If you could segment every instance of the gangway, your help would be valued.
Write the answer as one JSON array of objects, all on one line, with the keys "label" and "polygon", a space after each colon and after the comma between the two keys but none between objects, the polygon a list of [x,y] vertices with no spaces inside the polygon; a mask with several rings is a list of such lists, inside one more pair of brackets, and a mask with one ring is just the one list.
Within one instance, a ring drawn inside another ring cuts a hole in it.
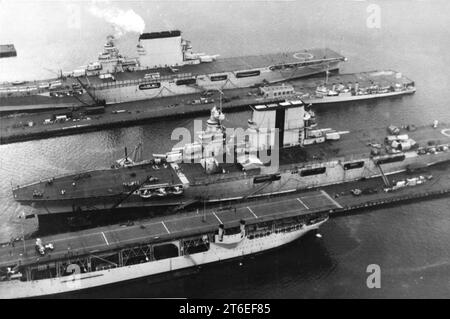
[{"label": "gangway", "polygon": [[386,187],[391,187],[389,180],[384,173],[382,169],[381,164],[377,164],[379,170],[383,181]]}]

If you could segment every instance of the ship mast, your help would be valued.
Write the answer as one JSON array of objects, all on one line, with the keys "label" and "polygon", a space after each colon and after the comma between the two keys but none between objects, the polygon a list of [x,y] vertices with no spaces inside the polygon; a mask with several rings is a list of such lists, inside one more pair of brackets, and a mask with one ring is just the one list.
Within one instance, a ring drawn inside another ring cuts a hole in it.
[{"label": "ship mast", "polygon": [[208,90],[214,90],[219,92],[219,109],[222,114],[222,98],[224,94],[222,90],[218,88],[212,88]]},{"label": "ship mast", "polygon": [[24,228],[23,223],[23,219],[25,219],[25,213],[22,211],[19,216],[19,217],[21,220],[21,224],[22,240],[23,246],[24,256],[27,256],[26,246],[25,241]]},{"label": "ship mast", "polygon": [[222,112],[222,98],[224,93],[223,92],[223,91],[217,88],[217,89],[219,92],[220,93],[219,98],[219,107],[221,114]]}]

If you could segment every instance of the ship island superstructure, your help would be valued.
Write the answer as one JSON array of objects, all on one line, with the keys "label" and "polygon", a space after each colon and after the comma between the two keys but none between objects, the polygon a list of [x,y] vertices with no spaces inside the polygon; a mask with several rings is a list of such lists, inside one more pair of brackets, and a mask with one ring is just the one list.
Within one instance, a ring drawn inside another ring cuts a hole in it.
[{"label": "ship island superstructure", "polygon": [[31,82],[19,81],[0,86],[0,106],[21,106],[25,109],[30,106],[56,104],[68,107],[96,104],[107,104],[202,92],[206,90],[221,90],[248,87],[258,84],[273,83],[320,73],[338,70],[340,62],[346,60],[343,56],[329,49],[317,49],[229,58],[217,58],[220,56],[193,52],[190,42],[182,38],[180,30],[144,33],[139,36],[136,58],[126,58],[119,53],[112,36],[108,36],[103,52],[99,54],[98,60],[74,71],[62,72],[58,79]]}]

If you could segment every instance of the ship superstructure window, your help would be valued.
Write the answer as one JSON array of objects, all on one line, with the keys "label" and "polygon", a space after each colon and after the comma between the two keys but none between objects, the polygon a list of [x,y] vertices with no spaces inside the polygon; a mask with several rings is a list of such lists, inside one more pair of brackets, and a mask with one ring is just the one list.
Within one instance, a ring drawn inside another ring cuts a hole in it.
[{"label": "ship superstructure window", "polygon": [[228,79],[228,76],[225,74],[221,75],[219,75],[211,76],[210,79],[212,81],[223,81]]},{"label": "ship superstructure window", "polygon": [[238,78],[242,78],[249,77],[259,76],[261,72],[259,71],[261,70],[254,70],[252,71],[245,71],[236,73],[236,77]]},{"label": "ship superstructure window", "polygon": [[260,89],[260,93],[266,98],[272,98],[282,96],[289,96],[295,94],[295,91],[293,86],[289,85],[281,85],[279,86],[273,86],[261,87]]},{"label": "ship superstructure window", "polygon": [[302,170],[300,173],[301,176],[308,176],[322,174],[326,172],[326,167],[319,167],[317,168]]},{"label": "ship superstructure window", "polygon": [[364,167],[364,161],[360,161],[356,162],[348,163],[344,164],[344,170],[347,170],[360,168]]},{"label": "ship superstructure window", "polygon": [[400,155],[392,156],[384,158],[383,158],[376,160],[376,164],[380,165],[381,164],[391,163],[395,162],[399,162],[405,160],[405,155],[403,154]]},{"label": "ship superstructure window", "polygon": [[196,84],[196,80],[195,78],[191,78],[189,79],[184,79],[178,80],[176,81],[176,85],[191,85]]}]

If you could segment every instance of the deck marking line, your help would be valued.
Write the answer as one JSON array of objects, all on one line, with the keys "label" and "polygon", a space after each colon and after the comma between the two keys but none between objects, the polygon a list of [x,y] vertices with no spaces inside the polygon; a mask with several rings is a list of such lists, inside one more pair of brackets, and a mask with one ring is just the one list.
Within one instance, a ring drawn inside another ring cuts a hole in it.
[{"label": "deck marking line", "polygon": [[321,193],[330,200],[333,204],[337,206],[337,207],[342,209],[343,207],[336,201],[327,193],[323,190],[321,190]]},{"label": "deck marking line", "polygon": [[164,221],[161,221],[161,222],[168,234],[170,234],[170,232],[168,228],[165,224]]},{"label": "deck marking line", "polygon": [[444,136],[450,137],[450,129],[448,128],[441,130],[441,134],[446,135]]},{"label": "deck marking line", "polygon": [[255,218],[259,218],[258,217],[253,211],[250,207],[247,207],[247,208],[250,212]]},{"label": "deck marking line", "polygon": [[315,194],[311,195],[306,195],[300,197],[304,199],[313,198],[322,197],[322,194]]},{"label": "deck marking line", "polygon": [[211,213],[215,216],[220,223],[220,224],[224,224],[223,223],[218,216],[217,216],[215,212]]},{"label": "deck marking line", "polygon": [[101,232],[102,235],[107,245],[109,246],[109,243],[107,239],[105,234],[103,233],[105,232]]},{"label": "deck marking line", "polygon": [[301,203],[305,208],[309,210],[309,208],[300,198],[296,198],[299,203],[300,201],[300,205]]}]

